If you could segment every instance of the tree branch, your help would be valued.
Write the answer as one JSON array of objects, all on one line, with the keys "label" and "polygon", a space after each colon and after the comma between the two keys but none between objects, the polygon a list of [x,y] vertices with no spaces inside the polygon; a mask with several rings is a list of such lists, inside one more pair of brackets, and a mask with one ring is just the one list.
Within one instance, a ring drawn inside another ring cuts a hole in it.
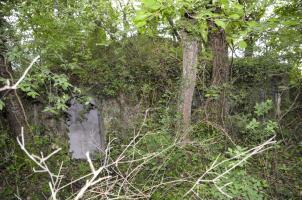
[{"label": "tree branch", "polygon": [[38,57],[35,57],[27,68],[23,73],[22,75],[14,85],[11,85],[9,80],[7,78],[6,85],[0,88],[0,93],[1,91],[10,90],[16,90],[18,86],[24,79],[28,73],[29,71],[37,60],[41,57],[40,56],[36,56]]}]

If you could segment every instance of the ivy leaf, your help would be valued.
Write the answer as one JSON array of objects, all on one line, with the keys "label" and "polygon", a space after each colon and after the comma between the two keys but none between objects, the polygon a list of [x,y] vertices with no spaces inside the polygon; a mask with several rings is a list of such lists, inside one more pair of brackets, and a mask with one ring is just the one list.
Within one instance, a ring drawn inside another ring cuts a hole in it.
[{"label": "ivy leaf", "polygon": [[243,40],[241,40],[238,45],[240,47],[238,48],[245,49],[247,47],[247,43]]}]

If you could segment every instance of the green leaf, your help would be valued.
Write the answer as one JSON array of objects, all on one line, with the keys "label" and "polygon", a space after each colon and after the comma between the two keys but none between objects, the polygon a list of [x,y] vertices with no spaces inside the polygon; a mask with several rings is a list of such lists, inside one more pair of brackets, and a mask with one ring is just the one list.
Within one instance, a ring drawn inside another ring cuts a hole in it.
[{"label": "green leaf", "polygon": [[255,21],[251,21],[247,22],[247,24],[252,30],[255,26],[256,27],[260,25]]},{"label": "green leaf", "polygon": [[256,116],[263,116],[263,115],[268,113],[273,107],[273,103],[272,100],[267,100],[267,101],[259,103],[256,103],[255,108],[254,106],[255,110],[254,113],[258,115]]},{"label": "green leaf", "polygon": [[0,110],[4,110],[3,109],[5,105],[5,104],[1,99],[0,102]]},{"label": "green leaf", "polygon": [[241,40],[238,45],[239,47],[240,48],[245,49],[247,47],[247,43],[243,40]]},{"label": "green leaf", "polygon": [[226,23],[223,21],[219,19],[215,19],[217,20],[214,20],[216,24],[220,27],[224,29],[226,28]]},{"label": "green leaf", "polygon": [[246,125],[246,129],[250,130],[254,130],[260,126],[260,122],[259,122],[254,118],[249,122],[250,123]]},{"label": "green leaf", "polygon": [[143,0],[143,5],[144,3],[145,8],[153,10],[156,10],[160,8],[160,5],[158,1],[154,0]]},{"label": "green leaf", "polygon": [[145,26],[147,22],[147,19],[153,14],[145,11],[138,11],[136,15],[133,22],[134,22],[135,25],[139,28]]},{"label": "green leaf", "polygon": [[224,8],[228,7],[229,3],[228,0],[220,0],[220,2],[223,8]]},{"label": "green leaf", "polygon": [[239,13],[243,13],[244,9],[244,8],[241,4],[237,3],[236,3],[234,4],[233,5],[234,9],[236,9],[236,12]]},{"label": "green leaf", "polygon": [[208,27],[205,21],[199,24],[199,30],[201,31],[199,31],[204,41],[207,41],[208,37]]},{"label": "green leaf", "polygon": [[143,21],[147,19],[150,15],[150,13],[144,11],[141,11],[137,12],[137,13],[135,17],[134,21]]},{"label": "green leaf", "polygon": [[287,20],[281,23],[284,25],[287,26],[296,26],[300,24],[300,22],[295,20]]},{"label": "green leaf", "polygon": [[231,19],[236,20],[240,18],[240,15],[236,14],[233,14],[229,16]]},{"label": "green leaf", "polygon": [[40,95],[36,92],[34,91],[30,91],[26,94],[29,96],[33,98],[35,98]]},{"label": "green leaf", "polygon": [[55,114],[59,114],[58,113],[53,107],[48,107],[44,108],[43,112],[47,112]]},{"label": "green leaf", "polygon": [[142,27],[146,25],[146,21],[138,21],[136,23],[135,21],[135,25],[139,28]]}]

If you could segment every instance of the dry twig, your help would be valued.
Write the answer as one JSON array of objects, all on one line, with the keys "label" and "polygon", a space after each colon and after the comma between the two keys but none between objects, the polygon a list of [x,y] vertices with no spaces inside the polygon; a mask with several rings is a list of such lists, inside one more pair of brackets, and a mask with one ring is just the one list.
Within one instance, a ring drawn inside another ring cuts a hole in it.
[{"label": "dry twig", "polygon": [[19,87],[18,86],[24,79],[28,73],[29,71],[37,60],[41,57],[39,56],[38,56],[34,58],[30,64],[23,73],[22,75],[15,84],[11,85],[10,81],[7,78],[6,82],[6,85],[0,88],[0,93],[1,91],[10,90],[15,90]]}]

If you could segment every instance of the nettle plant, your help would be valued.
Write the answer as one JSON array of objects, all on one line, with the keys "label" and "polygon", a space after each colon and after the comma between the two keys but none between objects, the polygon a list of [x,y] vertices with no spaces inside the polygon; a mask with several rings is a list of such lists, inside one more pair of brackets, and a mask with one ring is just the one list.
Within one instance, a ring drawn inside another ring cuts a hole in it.
[{"label": "nettle plant", "polygon": [[249,124],[247,124],[246,129],[254,135],[257,139],[261,139],[266,138],[275,134],[275,132],[278,127],[278,126],[277,122],[266,117],[269,113],[269,111],[273,108],[273,104],[272,100],[268,100],[266,101],[261,103],[257,103],[254,108],[255,109],[254,113],[256,116],[256,118],[252,118]]},{"label": "nettle plant", "polygon": [[68,109],[67,103],[70,98],[70,94],[74,92],[79,93],[78,89],[72,86],[69,81],[67,76],[63,74],[57,74],[52,72],[46,68],[40,68],[39,70],[32,72],[32,74],[27,76],[24,80],[20,85],[20,90],[24,92],[27,96],[40,102],[46,105],[44,112],[50,112],[54,114],[58,114],[64,112]]}]

